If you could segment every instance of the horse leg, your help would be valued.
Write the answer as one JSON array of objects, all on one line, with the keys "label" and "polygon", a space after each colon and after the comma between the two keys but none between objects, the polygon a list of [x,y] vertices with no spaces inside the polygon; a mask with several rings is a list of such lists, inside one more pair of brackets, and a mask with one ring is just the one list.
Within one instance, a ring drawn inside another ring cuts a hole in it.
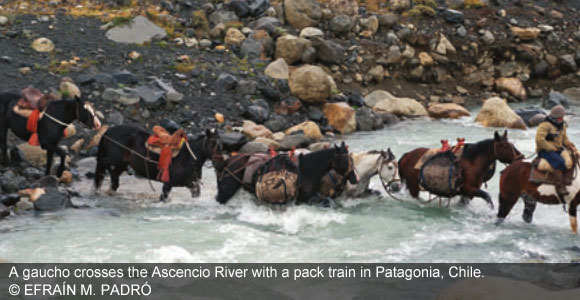
[{"label": "horse leg", "polygon": [[460,202],[461,204],[466,206],[469,205],[470,201],[470,198],[466,196],[462,195],[460,199]]},{"label": "horse leg", "polygon": [[171,183],[166,183],[168,182],[164,183],[162,188],[162,192],[159,199],[161,202],[165,202],[167,199],[170,192],[172,188],[172,187]]},{"label": "horse leg", "polygon": [[480,189],[475,192],[474,196],[482,199],[485,200],[492,210],[494,209],[494,205],[491,197],[488,193]]},{"label": "horse leg", "polygon": [[578,234],[578,230],[577,211],[577,207],[580,203],[580,202],[579,198],[575,198],[571,203],[570,201],[568,212],[569,212],[570,220],[570,224],[573,234]]},{"label": "horse leg", "polygon": [[499,207],[497,216],[496,225],[502,224],[505,219],[519,198],[519,195],[502,195],[500,192],[499,199]]},{"label": "horse leg", "polygon": [[522,216],[523,220],[527,223],[532,223],[533,219],[533,215],[536,208],[537,202],[537,200],[531,196],[524,193],[522,196],[524,200],[525,206],[524,211]]},{"label": "horse leg", "polygon": [[105,175],[106,172],[109,167],[106,158],[100,155],[98,155],[97,160],[97,164],[95,172],[94,185],[95,193],[100,188],[104,179]]},{"label": "horse leg", "polygon": [[200,196],[200,189],[201,191],[200,185],[200,181],[198,180],[199,181],[195,181],[188,185],[187,187],[190,191],[192,198],[196,198]]},{"label": "horse leg", "polygon": [[10,160],[8,159],[7,144],[7,129],[4,125],[0,125],[0,147],[2,158],[3,164],[6,166],[10,166]]},{"label": "horse leg", "polygon": [[109,195],[114,195],[119,187],[119,180],[120,176],[126,169],[127,165],[117,165],[115,166],[111,166],[109,169],[110,176],[111,180],[110,190]]},{"label": "horse leg", "polygon": [[234,195],[239,189],[241,187],[241,183],[231,176],[229,175],[225,175],[220,180],[218,175],[217,186],[218,192],[215,198],[220,204],[224,204],[228,202]]}]

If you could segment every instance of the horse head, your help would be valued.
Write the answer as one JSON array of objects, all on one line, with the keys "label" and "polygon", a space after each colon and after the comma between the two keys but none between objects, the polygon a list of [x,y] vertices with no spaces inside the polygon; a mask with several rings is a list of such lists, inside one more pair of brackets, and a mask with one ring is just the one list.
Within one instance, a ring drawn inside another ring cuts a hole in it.
[{"label": "horse head", "polygon": [[217,170],[221,170],[223,166],[225,159],[223,155],[223,146],[218,133],[215,131],[208,129],[206,129],[203,147],[204,154],[211,159],[213,167]]},{"label": "horse head", "polygon": [[334,145],[335,150],[335,154],[333,162],[333,167],[336,172],[340,175],[347,178],[348,181],[352,184],[358,184],[359,178],[355,168],[354,162],[344,141],[340,146]]},{"label": "horse head", "polygon": [[493,149],[494,147],[494,158],[505,164],[509,164],[515,161],[523,158],[522,154],[508,139],[507,134],[507,130],[505,130],[503,135],[501,135],[496,131],[494,134]]},{"label": "horse head", "polygon": [[378,171],[381,182],[386,192],[393,191],[398,191],[400,188],[400,182],[398,168],[398,164],[395,156],[388,147],[387,151],[381,151],[379,159],[380,160],[379,171]]},{"label": "horse head", "polygon": [[87,102],[83,102],[78,96],[75,96],[75,100],[77,109],[76,108],[77,114],[77,119],[82,123],[88,126],[93,128],[95,130],[99,130],[101,127],[101,123],[99,119],[96,114],[95,110],[91,103]]}]

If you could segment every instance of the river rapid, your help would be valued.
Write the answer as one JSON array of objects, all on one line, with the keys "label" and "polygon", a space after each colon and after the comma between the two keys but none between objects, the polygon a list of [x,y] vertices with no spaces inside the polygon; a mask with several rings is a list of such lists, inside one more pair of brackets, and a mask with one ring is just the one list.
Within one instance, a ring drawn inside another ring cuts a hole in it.
[{"label": "river rapid", "polygon": [[[497,172],[486,188],[492,197],[496,207],[492,212],[482,199],[475,199],[467,206],[462,206],[456,198],[447,207],[438,203],[420,204],[403,192],[398,194],[406,202],[399,202],[389,197],[381,190],[381,196],[344,200],[341,208],[333,209],[305,206],[292,206],[283,211],[276,211],[255,204],[248,193],[241,191],[226,206],[215,203],[216,181],[213,169],[204,169],[201,198],[191,199],[188,190],[176,188],[172,191],[169,204],[156,202],[162,185],[153,182],[156,192],[152,191],[147,181],[123,175],[119,192],[115,197],[92,194],[89,179],[74,184],[83,197],[73,198],[74,203],[90,205],[90,209],[72,209],[52,214],[15,216],[1,223],[0,258],[15,262],[293,262],[567,262],[580,260],[580,238],[571,234],[568,217],[561,207],[538,204],[533,224],[527,224],[522,221],[523,201],[517,204],[502,226],[494,225],[500,173],[504,166],[498,163]],[[480,127],[472,121],[478,111],[472,110],[472,116],[457,120],[437,120],[421,119],[406,121],[379,131],[352,134],[345,137],[351,151],[391,148],[397,157],[417,147],[438,147],[440,139],[454,140],[464,136],[469,143],[493,137],[494,129]],[[510,130],[508,136],[515,146],[527,156],[533,153],[535,129]],[[580,117],[571,117],[568,134],[573,142],[580,145]],[[376,177],[371,183],[371,188],[382,189]]]}]

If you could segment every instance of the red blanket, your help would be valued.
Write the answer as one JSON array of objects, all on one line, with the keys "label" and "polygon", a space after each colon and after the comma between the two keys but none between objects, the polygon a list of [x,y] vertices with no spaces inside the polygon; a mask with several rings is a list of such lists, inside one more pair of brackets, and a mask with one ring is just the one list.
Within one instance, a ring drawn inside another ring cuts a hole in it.
[{"label": "red blanket", "polygon": [[35,109],[28,118],[26,127],[28,131],[32,133],[31,137],[29,139],[28,143],[33,146],[37,146],[41,145],[39,143],[37,131],[38,123],[40,115],[40,111],[37,109]]}]

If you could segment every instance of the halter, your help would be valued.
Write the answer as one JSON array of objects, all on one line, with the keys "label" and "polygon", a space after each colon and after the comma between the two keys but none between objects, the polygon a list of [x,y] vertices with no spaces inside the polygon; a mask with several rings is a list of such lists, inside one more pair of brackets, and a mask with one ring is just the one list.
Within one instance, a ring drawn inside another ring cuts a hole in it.
[{"label": "halter", "polygon": [[[219,140],[218,142],[216,138],[216,142],[215,145],[212,150],[211,154],[211,158],[212,162],[219,159],[220,160],[218,161],[224,162],[223,154],[219,153],[218,154]],[[204,139],[203,145],[203,149],[205,150],[207,142],[209,138],[207,135]],[[216,159],[217,157],[218,159]]]}]

